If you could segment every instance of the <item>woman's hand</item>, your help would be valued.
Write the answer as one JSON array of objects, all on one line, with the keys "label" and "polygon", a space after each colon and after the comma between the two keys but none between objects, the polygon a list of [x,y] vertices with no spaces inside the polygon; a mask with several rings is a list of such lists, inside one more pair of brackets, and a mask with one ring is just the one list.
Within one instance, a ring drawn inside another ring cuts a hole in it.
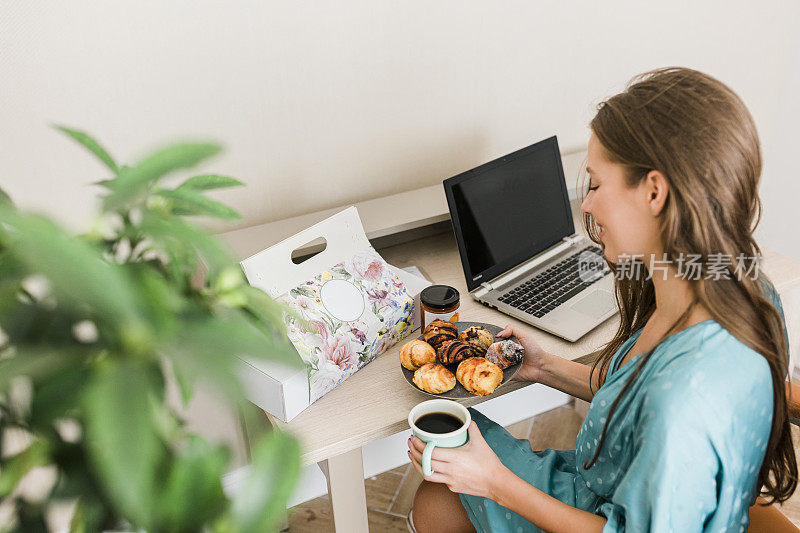
[{"label": "woman's hand", "polygon": [[434,473],[430,476],[424,476],[422,470],[422,455],[426,444],[413,435],[408,441],[409,449],[408,453],[414,467],[426,481],[445,484],[453,492],[496,499],[495,483],[500,477],[500,473],[506,468],[482,436],[474,420],[468,428],[469,440],[466,444],[458,448],[434,448],[431,458],[431,466]]},{"label": "woman's hand", "polygon": [[520,369],[514,379],[518,380],[534,382],[541,382],[544,365],[552,355],[544,351],[531,337],[528,333],[520,330],[509,324],[500,332],[496,337],[507,338],[513,335],[519,340],[525,351],[524,358]]}]

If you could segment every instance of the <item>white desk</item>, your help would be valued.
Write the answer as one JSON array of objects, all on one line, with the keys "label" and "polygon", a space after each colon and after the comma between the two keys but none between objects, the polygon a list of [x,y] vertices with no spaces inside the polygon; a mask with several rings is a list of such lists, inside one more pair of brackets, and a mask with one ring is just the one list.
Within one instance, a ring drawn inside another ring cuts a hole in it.
[{"label": "white desk", "polygon": [[[336,528],[339,532],[356,533],[368,532],[361,446],[407,429],[407,414],[413,406],[429,397],[408,384],[401,372],[399,362],[400,343],[388,350],[288,423],[269,417],[276,426],[297,436],[302,444],[302,465],[327,461],[327,475]],[[611,338],[617,325],[617,319],[610,319],[575,343],[570,343],[479,304],[469,297],[465,284],[455,241],[451,230],[378,250],[389,263],[401,268],[416,264],[431,281],[453,286],[462,293],[460,313],[463,320],[477,321],[501,325],[511,323],[531,333],[536,341],[546,350],[572,360],[595,351]],[[794,288],[800,285],[800,266],[795,261],[765,250],[765,269],[781,294],[784,288]],[[254,246],[251,239],[240,238],[249,230],[238,230],[237,239],[229,240],[241,258],[272,243]],[[511,382],[498,389],[491,397],[505,394],[527,385],[519,382]],[[474,397],[460,402],[467,406],[486,401],[484,397]],[[274,242],[283,238],[273,225],[270,239]],[[407,200],[428,192],[424,190],[408,192]],[[250,237],[267,234],[262,229],[250,229]],[[309,220],[325,218],[315,214]],[[293,228],[286,236],[301,228]],[[372,207],[379,209],[379,202]],[[582,226],[576,221],[576,229]]]}]

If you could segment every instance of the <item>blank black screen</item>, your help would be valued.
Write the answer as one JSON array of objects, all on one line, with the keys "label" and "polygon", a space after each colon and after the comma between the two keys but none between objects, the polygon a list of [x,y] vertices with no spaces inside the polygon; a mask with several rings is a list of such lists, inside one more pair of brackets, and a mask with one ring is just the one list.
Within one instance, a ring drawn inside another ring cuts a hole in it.
[{"label": "blank black screen", "polygon": [[463,179],[453,178],[452,194],[469,269],[464,271],[474,278],[469,283],[494,267],[506,263],[506,270],[542,251],[574,232],[571,215],[568,208],[565,186],[556,142],[553,137],[551,142],[543,142],[500,159],[469,172]]}]

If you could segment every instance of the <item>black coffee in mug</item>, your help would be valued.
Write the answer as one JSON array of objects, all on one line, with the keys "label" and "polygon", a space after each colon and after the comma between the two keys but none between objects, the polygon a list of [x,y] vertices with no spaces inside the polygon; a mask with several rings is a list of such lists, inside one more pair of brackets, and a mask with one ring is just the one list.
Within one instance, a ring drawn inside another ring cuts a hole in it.
[{"label": "black coffee in mug", "polygon": [[419,429],[428,433],[441,434],[447,433],[458,430],[464,425],[464,422],[452,414],[440,412],[435,412],[426,414],[418,418],[415,422],[415,426]]}]

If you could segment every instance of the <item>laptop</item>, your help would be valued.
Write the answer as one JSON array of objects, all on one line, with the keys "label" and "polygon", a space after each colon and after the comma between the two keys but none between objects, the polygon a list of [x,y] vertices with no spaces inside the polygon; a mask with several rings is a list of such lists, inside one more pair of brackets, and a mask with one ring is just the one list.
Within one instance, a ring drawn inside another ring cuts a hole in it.
[{"label": "laptop", "polygon": [[589,240],[575,232],[557,138],[554,136],[443,181],[452,222],[469,293],[475,300],[550,333],[574,342],[617,312],[613,278],[600,249]]}]

